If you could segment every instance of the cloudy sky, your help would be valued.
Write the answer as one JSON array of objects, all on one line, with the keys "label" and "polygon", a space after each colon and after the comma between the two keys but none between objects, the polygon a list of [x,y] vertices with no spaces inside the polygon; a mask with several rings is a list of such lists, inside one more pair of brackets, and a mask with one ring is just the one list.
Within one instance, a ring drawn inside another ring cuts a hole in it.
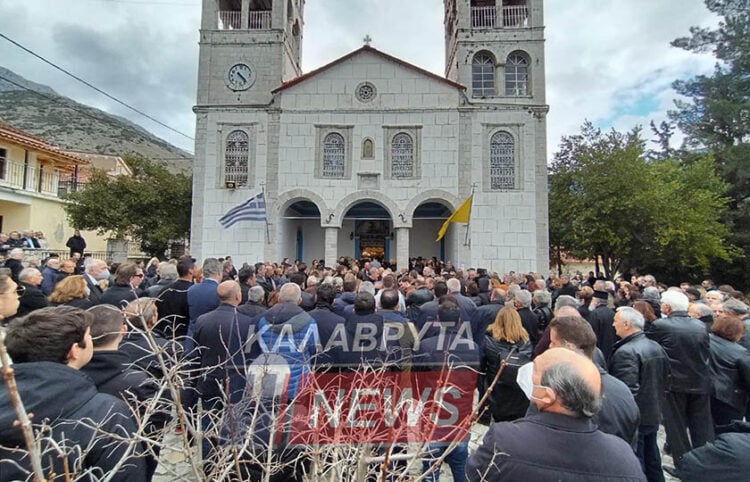
[{"label": "cloudy sky", "polygon": [[[561,136],[576,133],[585,118],[604,128],[630,129],[633,125],[663,120],[675,96],[670,86],[673,80],[711,71],[714,61],[710,55],[695,55],[668,46],[672,39],[686,35],[691,25],[711,26],[717,23],[700,0],[549,0],[545,1],[547,97],[551,110],[548,119],[549,157],[556,149]],[[201,0],[0,0],[0,32],[119,98],[192,137],[194,133],[194,116],[191,110],[195,97]],[[303,38],[303,68],[307,72],[360,47],[366,33],[372,37],[374,47],[443,76],[443,2],[439,0],[306,0]],[[48,85],[61,94],[133,120],[163,138],[192,153],[192,141],[138,116],[45,64],[0,38],[0,65],[33,81]]]}]

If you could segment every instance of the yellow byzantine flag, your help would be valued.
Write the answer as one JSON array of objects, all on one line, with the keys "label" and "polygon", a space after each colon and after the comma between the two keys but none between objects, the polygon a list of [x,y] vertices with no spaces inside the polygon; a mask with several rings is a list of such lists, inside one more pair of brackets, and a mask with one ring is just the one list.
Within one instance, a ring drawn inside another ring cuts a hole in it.
[{"label": "yellow byzantine flag", "polygon": [[440,229],[436,241],[437,242],[442,239],[446,232],[450,223],[467,223],[470,221],[470,217],[473,195],[470,195],[448,219],[444,223]]}]

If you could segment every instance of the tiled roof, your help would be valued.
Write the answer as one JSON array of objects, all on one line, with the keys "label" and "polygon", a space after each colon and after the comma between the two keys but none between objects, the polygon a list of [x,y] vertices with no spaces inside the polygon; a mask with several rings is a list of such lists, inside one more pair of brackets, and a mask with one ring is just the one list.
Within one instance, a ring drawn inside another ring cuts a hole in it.
[{"label": "tiled roof", "polygon": [[0,121],[0,139],[4,139],[21,145],[29,149],[39,151],[54,157],[57,160],[75,164],[88,164],[87,160],[80,157],[63,152],[59,148],[48,143],[42,139],[8,124]]}]

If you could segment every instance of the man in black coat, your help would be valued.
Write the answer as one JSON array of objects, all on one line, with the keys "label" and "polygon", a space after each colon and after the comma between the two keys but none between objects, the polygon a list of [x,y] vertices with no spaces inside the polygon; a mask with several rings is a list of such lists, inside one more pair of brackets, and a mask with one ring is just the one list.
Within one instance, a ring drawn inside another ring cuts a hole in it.
[{"label": "man in black coat", "polygon": [[239,306],[238,305],[237,311],[250,317],[253,318],[267,311],[268,309],[263,303],[265,291],[262,287],[256,285],[249,288],[247,292],[247,301]]},{"label": "man in black coat", "polygon": [[646,335],[664,348],[669,358],[671,372],[662,403],[663,421],[677,471],[681,470],[681,457],[692,448],[697,448],[712,440],[714,435],[710,407],[709,335],[702,322],[688,316],[688,297],[681,292],[669,290],[661,295],[661,311],[668,317],[655,320]]},{"label": "man in black coat", "polygon": [[[200,316],[197,320],[193,329],[193,336],[196,346],[196,350],[199,354],[200,372],[195,388],[205,411],[215,413],[223,409],[225,396],[224,389],[230,377],[244,371],[244,365],[234,370],[235,353],[230,353],[230,347],[241,347],[239,340],[246,340],[253,324],[252,319],[236,311],[241,301],[241,292],[239,284],[233,280],[221,282],[216,290],[221,304],[213,310]],[[208,457],[213,445],[217,442],[216,433],[212,433],[214,420],[210,416],[204,416],[202,423],[203,429],[208,432],[204,439],[202,448],[205,461]]]},{"label": "man in black coat", "polygon": [[345,276],[342,286],[343,292],[334,301],[332,311],[339,316],[345,317],[345,311],[346,307],[352,305],[356,297],[357,282],[356,277],[350,273]]},{"label": "man in black coat", "polygon": [[513,302],[515,308],[521,318],[522,325],[529,335],[529,341],[531,342],[532,348],[535,347],[539,340],[540,336],[538,329],[538,318],[531,309],[532,297],[531,293],[526,290],[521,290],[516,292]]},{"label": "man in black coat", "polygon": [[505,304],[505,291],[499,288],[494,288],[490,294],[490,302],[477,308],[471,320],[472,335],[476,344],[480,346],[484,338],[488,326],[493,323],[499,311]]},{"label": "man in black coat", "polygon": [[157,305],[159,316],[159,323],[158,327],[167,339],[182,338],[187,335],[189,321],[188,302],[188,289],[193,285],[194,261],[189,257],[182,257],[177,264],[177,269],[178,279],[168,286],[166,290],[161,293],[160,297],[157,301]]},{"label": "man in black coat", "polygon": [[319,340],[322,351],[316,355],[315,365],[322,366],[330,364],[329,349],[328,343],[337,327],[341,330],[346,320],[332,311],[333,304],[335,299],[335,289],[332,285],[324,283],[317,287],[317,299],[315,309],[309,312],[310,316],[315,319],[318,329]]},{"label": "man in black coat", "polygon": [[21,317],[35,310],[46,307],[50,304],[40,288],[42,280],[42,274],[35,268],[24,268],[19,275],[19,283],[25,290],[19,299],[19,306],[16,317]]},{"label": "man in black coat", "polygon": [[[66,469],[79,472],[72,476],[83,475],[83,470],[91,470],[99,479],[122,463],[119,470],[111,480],[117,482],[138,482],[147,480],[141,443],[133,438],[137,427],[126,404],[113,396],[98,392],[92,380],[80,371],[92,358],[94,344],[89,330],[94,318],[90,313],[72,307],[62,306],[41,309],[10,323],[5,341],[7,349],[14,362],[15,381],[26,411],[34,414],[33,425],[45,423],[51,428],[51,433],[41,438],[40,447],[43,474],[64,474]],[[16,417],[6,385],[0,386],[0,472],[2,480],[26,480],[30,478],[31,470],[21,430],[16,425]],[[65,456],[61,456],[58,447],[50,443],[47,436],[59,443],[65,441]],[[91,420],[98,428],[93,428],[80,420]]]},{"label": "man in black coat", "polygon": [[134,263],[123,263],[116,269],[114,280],[114,285],[106,289],[101,295],[99,300],[100,304],[110,304],[122,309],[126,304],[141,296],[141,291],[138,287],[142,281],[144,276],[143,270]]},{"label": "man in black coat", "polygon": [[604,354],[605,360],[609,360],[615,340],[615,332],[612,324],[614,320],[614,311],[607,306],[608,293],[605,291],[595,291],[594,296],[591,301],[591,309],[588,320],[596,336],[597,340],[596,345]]},{"label": "man in black coat", "polygon": [[24,269],[22,261],[23,261],[24,253],[22,248],[14,248],[9,251],[8,257],[2,266],[11,270],[11,278],[17,283],[19,283],[19,276],[22,270]]},{"label": "man in black coat", "polygon": [[434,283],[432,291],[434,294],[434,299],[421,305],[418,310],[419,316],[417,320],[413,320],[416,327],[420,328],[427,322],[436,320],[440,298],[448,293],[448,288],[446,283],[442,281],[439,281]]},{"label": "man in black coat", "polygon": [[[93,358],[80,370],[93,380],[99,392],[109,394],[125,401],[142,416],[146,415],[147,409],[154,398],[158,396],[159,385],[144,372],[131,368],[129,356],[118,349],[124,335],[128,331],[123,312],[109,305],[97,305],[90,310],[94,318],[91,333],[94,345]],[[152,438],[161,438],[159,433],[171,419],[171,410],[169,392],[165,390],[151,411],[149,410],[149,425],[145,431],[146,436]],[[158,464],[160,445],[153,445],[149,448],[154,452],[146,457],[149,481],[151,480]]]},{"label": "man in black coat", "polygon": [[76,253],[83,255],[87,245],[85,240],[80,234],[79,230],[75,230],[73,235],[67,240],[66,245],[70,250],[70,257],[73,257],[73,254]]},{"label": "man in black coat", "polygon": [[[625,384],[613,376],[607,373],[605,368],[595,363],[600,372],[602,399],[600,411],[592,417],[592,421],[596,424],[602,432],[617,436],[629,444],[635,453],[637,445],[637,430],[640,423],[640,416],[638,407],[632,394]],[[557,347],[563,347],[578,351],[594,362],[594,356],[596,349],[596,339],[591,327],[580,315],[572,316],[561,316],[557,315],[550,323],[550,348]]]},{"label": "man in black coat", "polygon": [[571,350],[559,348],[551,348],[536,358],[533,367],[532,380],[523,383],[539,413],[513,422],[494,423],[486,434],[481,445],[469,459],[466,474],[469,481],[500,480],[577,482],[581,480],[614,481],[645,481],[639,462],[627,443],[617,437],[598,431],[591,417],[598,412],[601,402],[601,380],[599,370],[589,359]]},{"label": "man in black coat", "polygon": [[[133,366],[149,373],[153,379],[162,380],[165,375],[177,361],[182,352],[180,344],[172,340],[167,340],[157,331],[153,329],[159,317],[154,298],[139,298],[126,305],[124,311],[129,327],[119,347],[120,351],[126,354]],[[153,342],[161,353],[166,366],[162,366],[156,353],[151,344]],[[150,333],[150,341],[147,337],[146,332]]]},{"label": "man in black coat", "polygon": [[669,374],[669,360],[666,353],[659,344],[647,338],[643,331],[645,324],[644,316],[632,307],[619,307],[614,318],[614,328],[620,340],[615,344],[609,363],[610,374],[627,385],[634,397],[640,412],[640,423],[638,430],[637,454],[649,482],[663,482],[664,478],[661,463],[661,458],[657,441],[657,434],[661,417],[660,402]]},{"label": "man in black coat", "polygon": [[699,448],[691,450],[683,456],[682,469],[680,475],[682,482],[745,482],[748,478],[750,471],[750,423],[735,420],[732,424],[723,426],[718,429],[716,439]]}]

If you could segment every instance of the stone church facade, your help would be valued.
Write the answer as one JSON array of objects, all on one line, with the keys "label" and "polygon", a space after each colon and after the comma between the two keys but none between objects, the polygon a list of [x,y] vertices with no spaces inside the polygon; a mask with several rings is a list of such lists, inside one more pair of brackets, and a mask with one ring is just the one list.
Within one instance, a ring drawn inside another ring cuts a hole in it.
[{"label": "stone church facade", "polygon": [[[547,271],[548,241],[545,78],[544,69],[543,0],[444,0],[446,77],[439,76],[366,45],[306,75],[300,69],[304,0],[204,0],[201,25],[193,202],[191,251],[196,258],[230,255],[239,261],[324,258],[329,265],[340,256],[360,256],[363,251],[407,265],[409,256],[438,257],[459,266],[483,267],[495,271]],[[222,215],[263,190],[267,203],[267,222],[241,221],[225,230],[218,222]],[[442,241],[434,242],[442,222],[474,192],[470,224],[452,224]]]}]

